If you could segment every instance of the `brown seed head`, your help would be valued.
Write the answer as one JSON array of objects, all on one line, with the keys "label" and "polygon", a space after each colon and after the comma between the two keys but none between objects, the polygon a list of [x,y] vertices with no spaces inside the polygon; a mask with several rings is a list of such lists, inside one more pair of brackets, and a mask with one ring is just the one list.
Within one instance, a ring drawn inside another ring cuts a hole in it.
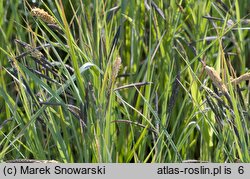
[{"label": "brown seed head", "polygon": [[112,77],[111,75],[112,82],[114,82],[117,76],[120,69],[121,63],[121,58],[119,57],[118,56],[114,62],[112,69]]},{"label": "brown seed head", "polygon": [[50,15],[45,11],[43,9],[37,8],[33,8],[31,11],[31,15],[35,17],[39,17],[40,18],[45,22],[49,24],[56,24],[56,20]]},{"label": "brown seed head", "polygon": [[117,76],[120,69],[121,63],[121,58],[119,57],[117,57],[114,62],[112,68],[112,72],[111,77],[108,82],[107,94],[107,97],[111,96],[110,95],[111,88],[113,83],[114,85]]},{"label": "brown seed head", "polygon": [[244,74],[239,77],[232,80],[231,81],[232,84],[238,84],[242,82],[243,81],[250,80],[250,73],[249,72]]},{"label": "brown seed head", "polygon": [[222,80],[217,72],[214,68],[207,66],[205,66],[205,70],[213,82],[216,87],[220,89],[223,93],[228,93],[227,87],[226,86],[222,81]]}]

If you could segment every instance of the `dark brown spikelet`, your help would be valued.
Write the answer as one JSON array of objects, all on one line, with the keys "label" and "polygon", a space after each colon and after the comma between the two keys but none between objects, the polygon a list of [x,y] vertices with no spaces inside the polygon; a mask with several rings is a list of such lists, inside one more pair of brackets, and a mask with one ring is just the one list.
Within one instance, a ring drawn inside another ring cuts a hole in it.
[{"label": "dark brown spikelet", "polygon": [[35,58],[40,60],[40,59],[44,57],[44,56],[40,51],[35,48],[34,48],[29,44],[20,40],[16,39],[14,40],[21,45],[29,52],[31,56]]},{"label": "dark brown spikelet", "polygon": [[26,50],[29,51],[30,51],[30,55],[35,58],[40,60],[40,59],[44,57],[44,55],[38,50],[32,47],[31,45],[27,44],[25,47]]},{"label": "dark brown spikelet", "polygon": [[32,16],[41,18],[41,20],[42,20],[48,24],[56,24],[56,20],[44,10],[39,8],[35,8],[37,7],[33,8],[31,11],[31,14]]}]

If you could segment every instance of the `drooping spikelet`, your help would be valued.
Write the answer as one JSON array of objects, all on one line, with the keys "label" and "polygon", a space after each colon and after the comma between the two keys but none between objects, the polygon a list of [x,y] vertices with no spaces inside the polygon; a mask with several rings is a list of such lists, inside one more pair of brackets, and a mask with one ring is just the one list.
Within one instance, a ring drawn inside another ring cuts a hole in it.
[{"label": "drooping spikelet", "polygon": [[56,20],[44,10],[39,8],[35,8],[37,7],[33,8],[31,11],[31,14],[32,16],[41,18],[41,20],[42,20],[48,24],[56,24]]},{"label": "drooping spikelet", "polygon": [[236,78],[232,80],[231,81],[232,84],[236,84],[236,85],[242,82],[243,81],[245,81],[250,80],[250,72],[246,73],[237,78]]},{"label": "drooping spikelet", "polygon": [[228,93],[227,87],[226,86],[223,82],[219,75],[215,69],[206,65],[205,68],[205,70],[213,82],[215,86],[221,90],[224,94],[227,93]]}]

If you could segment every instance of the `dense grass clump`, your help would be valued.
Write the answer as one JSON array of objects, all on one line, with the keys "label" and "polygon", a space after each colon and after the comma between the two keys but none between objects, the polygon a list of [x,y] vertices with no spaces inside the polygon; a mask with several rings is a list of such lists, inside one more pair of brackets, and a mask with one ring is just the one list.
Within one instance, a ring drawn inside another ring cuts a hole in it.
[{"label": "dense grass clump", "polygon": [[25,1],[0,1],[0,10],[0,53],[0,161],[7,161],[20,159],[53,160],[60,162],[183,162],[191,160],[214,162],[250,162],[250,150],[249,137],[250,119],[249,94],[250,86],[249,57],[250,51],[249,38],[249,9],[247,0],[239,1],[228,0],[224,1],[178,1],[171,0],[125,1],[71,0],[67,1],[57,0]]}]

